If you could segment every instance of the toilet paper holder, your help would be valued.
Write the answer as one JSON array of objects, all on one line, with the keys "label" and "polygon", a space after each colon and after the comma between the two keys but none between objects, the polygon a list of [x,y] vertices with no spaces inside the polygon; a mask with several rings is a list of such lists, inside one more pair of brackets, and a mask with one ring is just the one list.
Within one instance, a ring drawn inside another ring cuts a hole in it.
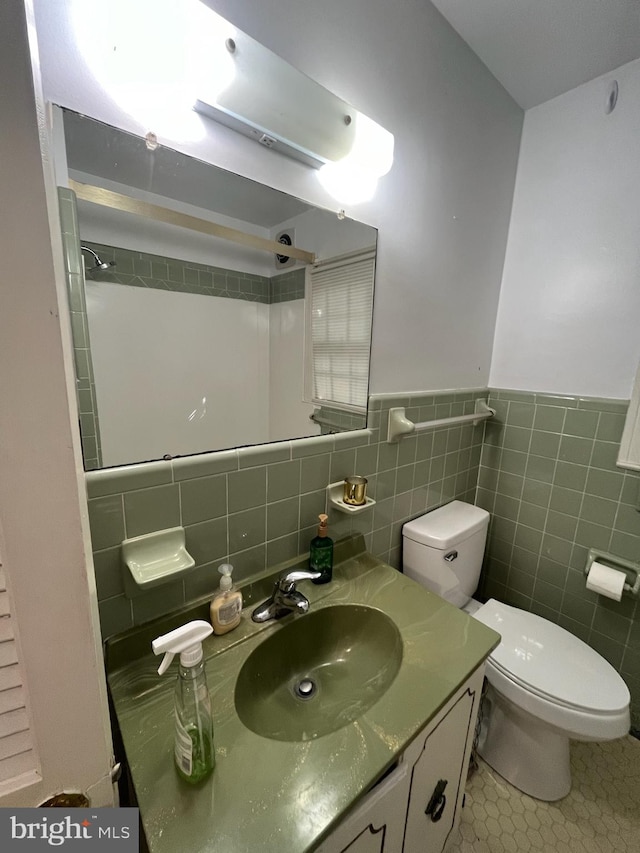
[{"label": "toilet paper holder", "polygon": [[640,596],[640,564],[594,549],[589,549],[588,556],[584,572],[587,577],[592,565],[596,561],[617,570],[624,571],[627,576],[627,582],[624,583],[623,592],[627,593],[636,597]]}]

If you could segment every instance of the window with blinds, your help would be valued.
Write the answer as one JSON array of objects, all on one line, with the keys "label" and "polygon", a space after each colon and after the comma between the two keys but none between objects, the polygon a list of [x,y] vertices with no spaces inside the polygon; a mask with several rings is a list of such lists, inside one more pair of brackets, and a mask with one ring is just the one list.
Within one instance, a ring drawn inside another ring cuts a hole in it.
[{"label": "window with blinds", "polygon": [[308,270],[307,288],[308,394],[313,403],[325,403],[351,411],[366,412],[367,401],[375,261],[375,250],[371,249],[317,264]]},{"label": "window with blinds", "polygon": [[11,780],[36,768],[37,764],[29,721],[22,669],[19,662],[15,631],[15,619],[11,616],[9,596],[4,570],[0,567],[0,790],[10,785]]}]

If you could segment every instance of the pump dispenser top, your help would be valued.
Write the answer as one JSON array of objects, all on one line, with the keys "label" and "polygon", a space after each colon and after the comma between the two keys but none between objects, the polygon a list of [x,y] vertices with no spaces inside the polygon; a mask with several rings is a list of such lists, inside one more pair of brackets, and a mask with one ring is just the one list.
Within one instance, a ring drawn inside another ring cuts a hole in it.
[{"label": "pump dispenser top", "polygon": [[229,564],[222,564],[218,569],[222,576],[219,586],[221,590],[228,590],[232,589],[233,585],[232,574],[233,566]]},{"label": "pump dispenser top", "polygon": [[320,514],[318,517],[320,523],[318,527],[317,535],[320,537],[324,537],[328,535],[328,515],[324,514]]},{"label": "pump dispenser top", "polygon": [[185,667],[193,667],[201,661],[203,656],[202,641],[213,632],[212,626],[203,620],[194,620],[152,641],[152,649],[156,655],[164,653],[164,657],[158,669],[158,674],[163,675],[170,665],[175,654],[180,654],[180,663]]}]

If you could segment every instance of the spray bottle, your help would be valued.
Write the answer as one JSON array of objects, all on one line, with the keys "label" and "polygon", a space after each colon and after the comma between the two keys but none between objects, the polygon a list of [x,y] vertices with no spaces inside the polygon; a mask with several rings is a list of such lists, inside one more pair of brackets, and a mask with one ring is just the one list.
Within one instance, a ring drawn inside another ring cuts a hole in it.
[{"label": "spray bottle", "polygon": [[212,633],[212,625],[202,620],[195,620],[156,639],[151,643],[155,655],[165,653],[157,673],[163,675],[171,663],[175,654],[180,654],[180,664],[175,693],[175,723],[174,756],[179,775],[186,781],[194,784],[204,780],[214,769],[213,729],[210,697],[205,677],[202,646],[202,641]]}]

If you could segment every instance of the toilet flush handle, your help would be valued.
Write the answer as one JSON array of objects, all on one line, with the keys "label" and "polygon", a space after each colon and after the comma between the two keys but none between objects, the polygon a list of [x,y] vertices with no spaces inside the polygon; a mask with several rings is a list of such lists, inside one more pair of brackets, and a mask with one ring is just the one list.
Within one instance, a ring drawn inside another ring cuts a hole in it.
[{"label": "toilet flush handle", "polygon": [[450,563],[454,561],[458,556],[458,552],[455,550],[448,552],[444,557],[444,560]]}]

